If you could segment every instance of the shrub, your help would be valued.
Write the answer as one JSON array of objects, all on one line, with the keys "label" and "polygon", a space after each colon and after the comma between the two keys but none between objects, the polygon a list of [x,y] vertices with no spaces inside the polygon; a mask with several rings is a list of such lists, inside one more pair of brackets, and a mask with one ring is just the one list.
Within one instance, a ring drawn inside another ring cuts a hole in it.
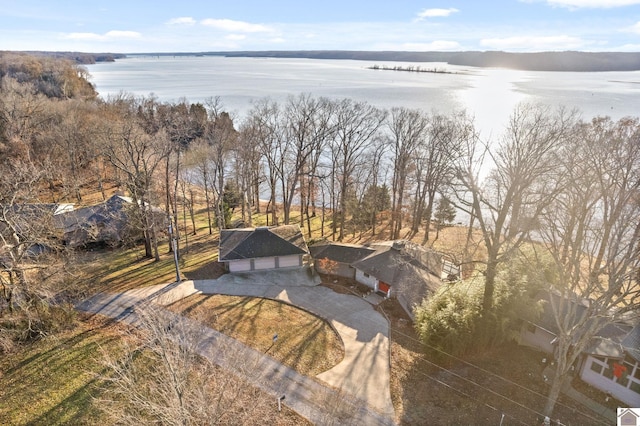
[{"label": "shrub", "polygon": [[544,282],[544,269],[539,266],[532,267],[520,258],[516,258],[497,274],[495,285],[493,311],[483,314],[481,307],[484,288],[484,280],[482,276],[477,276],[469,280],[443,286],[430,298],[424,300],[416,310],[415,328],[422,342],[427,347],[457,355],[479,352],[510,340],[517,340],[523,319],[532,319],[540,312],[540,308],[533,297],[539,290]]}]

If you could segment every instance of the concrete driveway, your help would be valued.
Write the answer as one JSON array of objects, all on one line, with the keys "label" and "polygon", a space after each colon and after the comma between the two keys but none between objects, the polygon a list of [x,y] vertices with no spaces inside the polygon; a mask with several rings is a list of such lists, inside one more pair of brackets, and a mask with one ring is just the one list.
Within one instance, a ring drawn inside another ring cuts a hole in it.
[{"label": "concrete driveway", "polygon": [[345,350],[345,355],[342,361],[331,369],[318,375],[319,379],[334,387],[362,399],[386,417],[394,418],[394,410],[390,395],[390,360],[389,325],[386,319],[365,300],[357,296],[340,294],[319,285],[319,278],[308,274],[306,268],[287,270],[224,275],[217,280],[199,280],[193,282],[193,287],[205,294],[219,294],[260,297],[283,301],[304,309],[330,322],[342,339]]},{"label": "concrete driveway", "polygon": [[[173,326],[166,332],[175,334],[176,342],[181,332],[191,329],[190,333],[200,335],[200,342],[197,348],[198,353],[225,369],[243,377],[275,398],[285,394],[286,398],[285,404],[315,424],[352,424],[376,426],[386,426],[394,424],[393,418],[381,414],[355,399],[347,398],[342,394],[314,379],[303,375],[277,361],[268,355],[251,348],[232,338],[190,319],[167,310],[165,314]],[[133,325],[138,325],[138,308],[144,309],[148,304],[164,305],[198,292],[193,286],[193,282],[183,282],[142,288],[118,294],[100,293],[77,305],[78,309],[88,312],[108,316]]]},{"label": "concrete driveway", "polygon": [[[261,354],[214,330],[208,328],[203,335],[203,355],[228,368],[233,369],[234,359],[226,361],[215,355],[216,345],[239,347],[231,353],[260,357],[267,367],[259,369],[268,375],[255,380],[248,378],[273,395],[287,394],[287,405],[315,423],[322,424],[327,423],[327,416],[337,415],[326,411],[326,399],[332,388],[342,391],[366,403],[371,409],[364,407],[357,408],[357,423],[365,425],[381,425],[394,424],[395,415],[390,395],[389,325],[385,318],[377,312],[364,299],[350,295],[339,294],[325,287],[319,286],[319,278],[308,273],[305,268],[288,270],[225,275],[216,280],[185,281],[171,284],[140,288],[117,294],[100,293],[77,305],[77,309],[107,316],[131,323],[136,321],[135,308],[149,303],[164,306],[193,294],[202,293],[260,297],[283,301],[307,310],[330,322],[344,342],[345,355],[342,361],[333,368],[318,375],[319,380],[328,384],[330,388],[325,388],[319,383],[277,362],[267,355]],[[333,419],[330,424],[340,424],[339,419]]]}]

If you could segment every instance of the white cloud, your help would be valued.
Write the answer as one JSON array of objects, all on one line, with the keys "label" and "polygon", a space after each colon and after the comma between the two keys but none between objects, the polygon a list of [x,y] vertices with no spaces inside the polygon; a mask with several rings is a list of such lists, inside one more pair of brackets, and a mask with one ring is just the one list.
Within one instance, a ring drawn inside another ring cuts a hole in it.
[{"label": "white cloud", "polygon": [[455,8],[441,9],[443,8],[434,8],[432,9],[424,9],[423,11],[419,12],[417,16],[417,20],[423,20],[428,18],[441,17],[447,17],[454,13],[460,12]]},{"label": "white cloud", "polygon": [[572,9],[585,8],[613,8],[640,4],[640,0],[546,0],[547,3],[553,6],[564,7]]},{"label": "white cloud", "polygon": [[184,25],[189,26],[193,25],[197,22],[194,18],[190,17],[177,17],[179,18],[174,18],[169,20],[166,24],[169,25]]},{"label": "white cloud", "polygon": [[102,41],[109,41],[117,39],[134,39],[142,37],[141,33],[133,31],[123,31],[113,30],[103,34],[99,34],[87,32],[80,32],[64,34],[63,38],[73,40]]},{"label": "white cloud", "polygon": [[640,21],[631,27],[627,29],[627,32],[630,32],[640,34]]},{"label": "white cloud", "polygon": [[141,37],[141,33],[133,31],[120,31],[115,30],[105,33],[104,37],[107,39],[122,38],[139,38]]},{"label": "white cloud", "polygon": [[502,38],[487,38],[480,41],[481,46],[493,49],[502,50],[540,51],[541,50],[558,50],[577,49],[585,46],[586,43],[580,38],[563,35],[558,36],[518,36]]},{"label": "white cloud", "polygon": [[640,51],[640,44],[626,44],[611,50],[613,51],[632,52],[636,52]]},{"label": "white cloud", "polygon": [[238,34],[230,34],[224,37],[226,38],[224,39],[236,41],[240,41],[246,39],[246,35]]},{"label": "white cloud", "polygon": [[74,40],[100,40],[103,36],[93,33],[83,33],[77,32],[75,33],[70,33],[63,35],[63,38]]},{"label": "white cloud", "polygon": [[238,21],[227,19],[206,19],[200,22],[202,25],[215,28],[221,30],[231,32],[253,33],[262,32],[270,32],[274,30],[264,25],[250,23],[242,21]]}]

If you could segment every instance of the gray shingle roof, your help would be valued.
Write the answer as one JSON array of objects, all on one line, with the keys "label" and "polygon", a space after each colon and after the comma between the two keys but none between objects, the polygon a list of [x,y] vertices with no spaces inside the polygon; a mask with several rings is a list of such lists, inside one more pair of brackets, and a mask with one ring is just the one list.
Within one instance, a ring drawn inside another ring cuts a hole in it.
[{"label": "gray shingle roof", "polygon": [[224,261],[278,256],[299,255],[308,253],[308,249],[300,228],[296,225],[285,225],[268,228],[266,227],[256,228],[228,229],[221,231],[219,253],[219,260]]},{"label": "gray shingle roof", "polygon": [[364,246],[341,243],[323,243],[309,247],[310,253],[314,259],[327,259],[341,263],[350,264],[365,258],[375,252],[375,249]]},{"label": "gray shingle roof", "polygon": [[[634,327],[627,324],[617,323],[611,323],[603,326],[595,335],[584,350],[584,352],[592,355],[616,358],[623,358],[625,352],[640,362],[640,323]],[[567,299],[561,300],[561,296],[555,293],[551,293],[555,304],[560,307],[559,318],[569,317],[570,325],[576,324],[586,313],[587,309],[586,302],[579,303],[575,300],[570,301]],[[557,335],[559,331],[549,299],[549,293],[541,292],[537,298],[544,300],[543,311],[539,319],[532,323]]]},{"label": "gray shingle roof", "polygon": [[440,255],[434,252],[426,250],[420,246],[408,242],[398,241],[381,243],[371,246],[377,250],[367,257],[363,259],[353,263],[353,266],[361,271],[373,276],[379,280],[391,285],[397,284],[404,275],[411,274],[417,276],[423,276],[435,275],[439,284],[441,272],[441,266],[442,260]]},{"label": "gray shingle roof", "polygon": [[626,349],[630,356],[634,358],[636,361],[640,361],[640,323],[638,323],[621,342],[622,346]]}]

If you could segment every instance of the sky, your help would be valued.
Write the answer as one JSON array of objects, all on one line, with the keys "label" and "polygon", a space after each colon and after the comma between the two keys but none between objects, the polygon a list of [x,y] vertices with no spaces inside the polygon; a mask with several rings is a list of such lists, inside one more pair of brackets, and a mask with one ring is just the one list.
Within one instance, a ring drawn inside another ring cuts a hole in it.
[{"label": "sky", "polygon": [[543,51],[640,51],[640,0],[497,0],[493,1],[469,0],[451,1],[379,0],[177,0],[0,0],[0,50],[32,50],[130,53],[231,51],[238,50],[369,50],[435,51],[494,50],[520,52]]}]

